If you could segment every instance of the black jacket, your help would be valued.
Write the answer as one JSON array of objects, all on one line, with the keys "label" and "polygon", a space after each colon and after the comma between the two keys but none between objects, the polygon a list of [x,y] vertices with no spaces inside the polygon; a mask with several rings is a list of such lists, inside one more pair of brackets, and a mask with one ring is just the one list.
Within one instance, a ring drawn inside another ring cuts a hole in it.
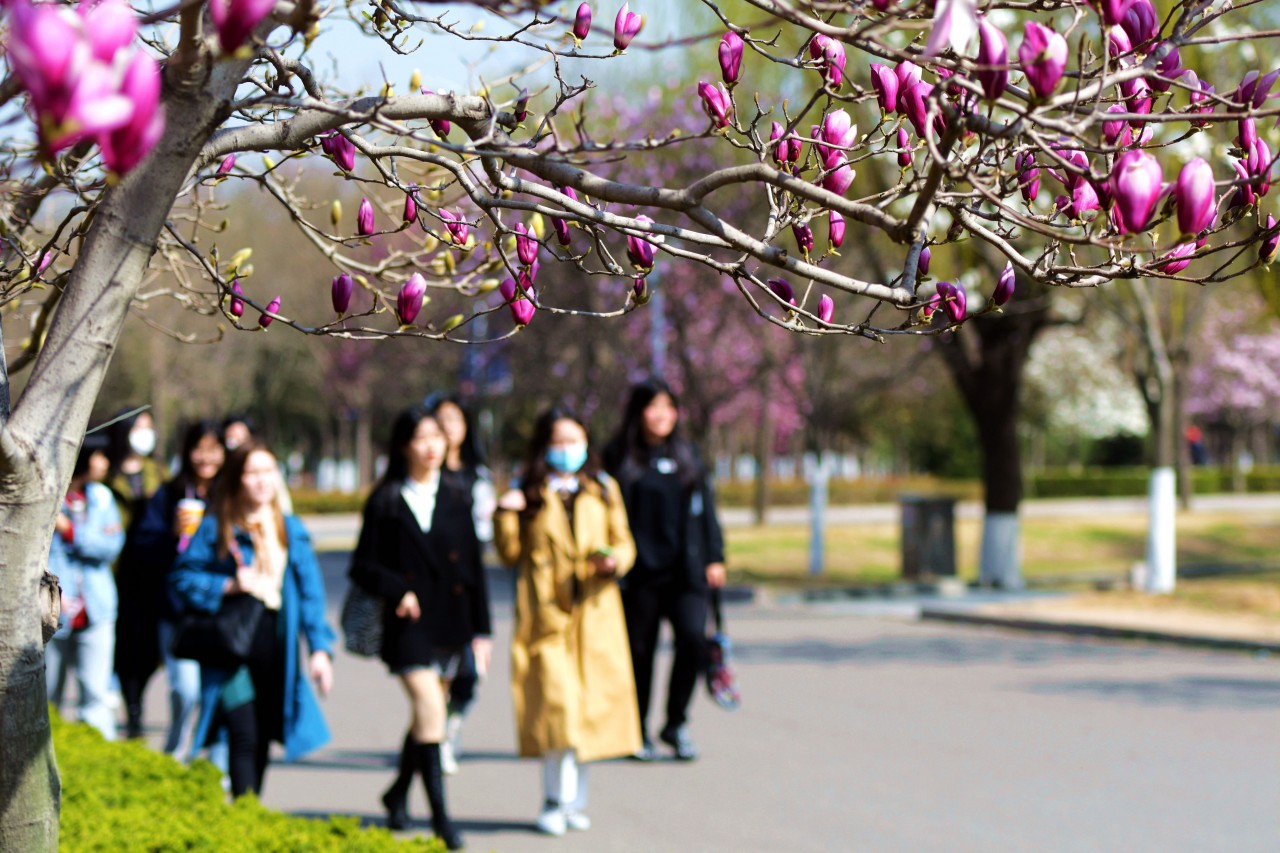
[{"label": "black jacket", "polygon": [[[480,549],[472,519],[470,494],[444,477],[437,493],[430,532],[424,533],[401,493],[401,482],[385,484],[371,495],[364,510],[363,524],[350,572],[351,581],[385,600],[382,658],[393,667],[429,662],[433,650],[460,648],[476,637],[491,634],[489,602]],[[423,612],[417,623],[397,617],[394,611],[405,594],[413,590]]]},{"label": "black jacket", "polygon": [[[705,467],[691,449],[686,458],[696,465],[697,473],[690,484],[681,489],[681,514],[683,529],[683,546],[679,564],[673,567],[690,589],[707,590],[706,565],[724,561],[724,541],[716,510],[714,489]],[[631,529],[639,555],[648,552],[646,540],[656,535],[639,524],[634,510],[638,485],[647,468],[630,457],[618,458],[618,454],[612,454],[610,472],[619,483],[631,521]],[[635,585],[660,578],[649,577],[638,559],[637,565],[624,581],[628,585]]]}]

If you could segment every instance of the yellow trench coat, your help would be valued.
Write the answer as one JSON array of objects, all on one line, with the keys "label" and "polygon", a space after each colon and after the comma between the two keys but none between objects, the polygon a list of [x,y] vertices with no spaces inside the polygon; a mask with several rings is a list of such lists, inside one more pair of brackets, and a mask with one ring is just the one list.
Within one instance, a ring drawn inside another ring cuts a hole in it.
[{"label": "yellow trench coat", "polygon": [[597,577],[587,557],[601,547],[609,547],[616,561],[618,578],[631,568],[636,553],[619,487],[612,479],[602,478],[604,485],[594,482],[584,485],[575,502],[573,530],[561,499],[543,489],[544,507],[534,519],[524,522],[517,512],[499,510],[495,516],[494,541],[502,561],[517,568],[516,620],[511,649],[512,687],[520,757],[542,756],[553,750],[574,748],[579,761],[586,762],[630,755],[640,748],[638,709],[624,614],[616,577]]}]

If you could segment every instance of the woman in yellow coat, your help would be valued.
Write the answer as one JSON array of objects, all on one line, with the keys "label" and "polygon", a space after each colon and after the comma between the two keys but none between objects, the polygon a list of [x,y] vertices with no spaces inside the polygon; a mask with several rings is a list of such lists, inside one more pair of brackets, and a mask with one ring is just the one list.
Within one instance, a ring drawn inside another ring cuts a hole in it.
[{"label": "woman in yellow coat", "polygon": [[639,724],[625,621],[617,580],[630,569],[636,554],[619,488],[588,454],[587,433],[580,420],[559,406],[538,417],[519,489],[510,490],[499,499],[493,536],[502,561],[517,567],[516,622],[512,644],[512,686],[521,757],[543,757],[544,806],[537,827],[552,836],[586,828],[587,762],[632,755],[639,747]]}]

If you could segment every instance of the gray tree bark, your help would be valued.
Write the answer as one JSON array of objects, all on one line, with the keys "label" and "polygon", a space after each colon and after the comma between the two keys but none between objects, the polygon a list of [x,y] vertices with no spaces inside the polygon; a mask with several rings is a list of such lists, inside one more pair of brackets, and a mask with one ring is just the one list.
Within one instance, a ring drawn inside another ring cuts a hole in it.
[{"label": "gray tree bark", "polygon": [[56,587],[43,583],[55,517],[97,395],[118,340],[130,302],[137,291],[171,207],[205,142],[226,117],[229,102],[248,65],[244,59],[221,62],[199,80],[167,81],[165,96],[167,131],[148,160],[124,177],[99,204],[24,392],[0,429],[0,850],[57,850],[60,789],[46,703],[44,660],[48,614],[56,612]]}]

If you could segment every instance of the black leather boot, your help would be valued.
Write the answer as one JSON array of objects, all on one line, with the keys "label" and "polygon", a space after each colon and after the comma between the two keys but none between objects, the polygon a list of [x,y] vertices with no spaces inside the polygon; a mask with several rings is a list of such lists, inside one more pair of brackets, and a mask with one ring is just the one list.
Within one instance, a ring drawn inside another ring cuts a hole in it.
[{"label": "black leather boot", "polygon": [[434,833],[443,841],[449,850],[461,850],[464,845],[461,834],[453,827],[447,812],[444,789],[444,777],[442,769],[439,743],[417,744],[419,764],[432,814],[432,824]]},{"label": "black leather boot", "polygon": [[417,768],[417,744],[413,742],[410,734],[406,733],[400,756],[398,774],[391,787],[383,794],[381,799],[387,811],[387,824],[390,829],[401,830],[408,826],[409,820],[407,809],[408,794]]}]

